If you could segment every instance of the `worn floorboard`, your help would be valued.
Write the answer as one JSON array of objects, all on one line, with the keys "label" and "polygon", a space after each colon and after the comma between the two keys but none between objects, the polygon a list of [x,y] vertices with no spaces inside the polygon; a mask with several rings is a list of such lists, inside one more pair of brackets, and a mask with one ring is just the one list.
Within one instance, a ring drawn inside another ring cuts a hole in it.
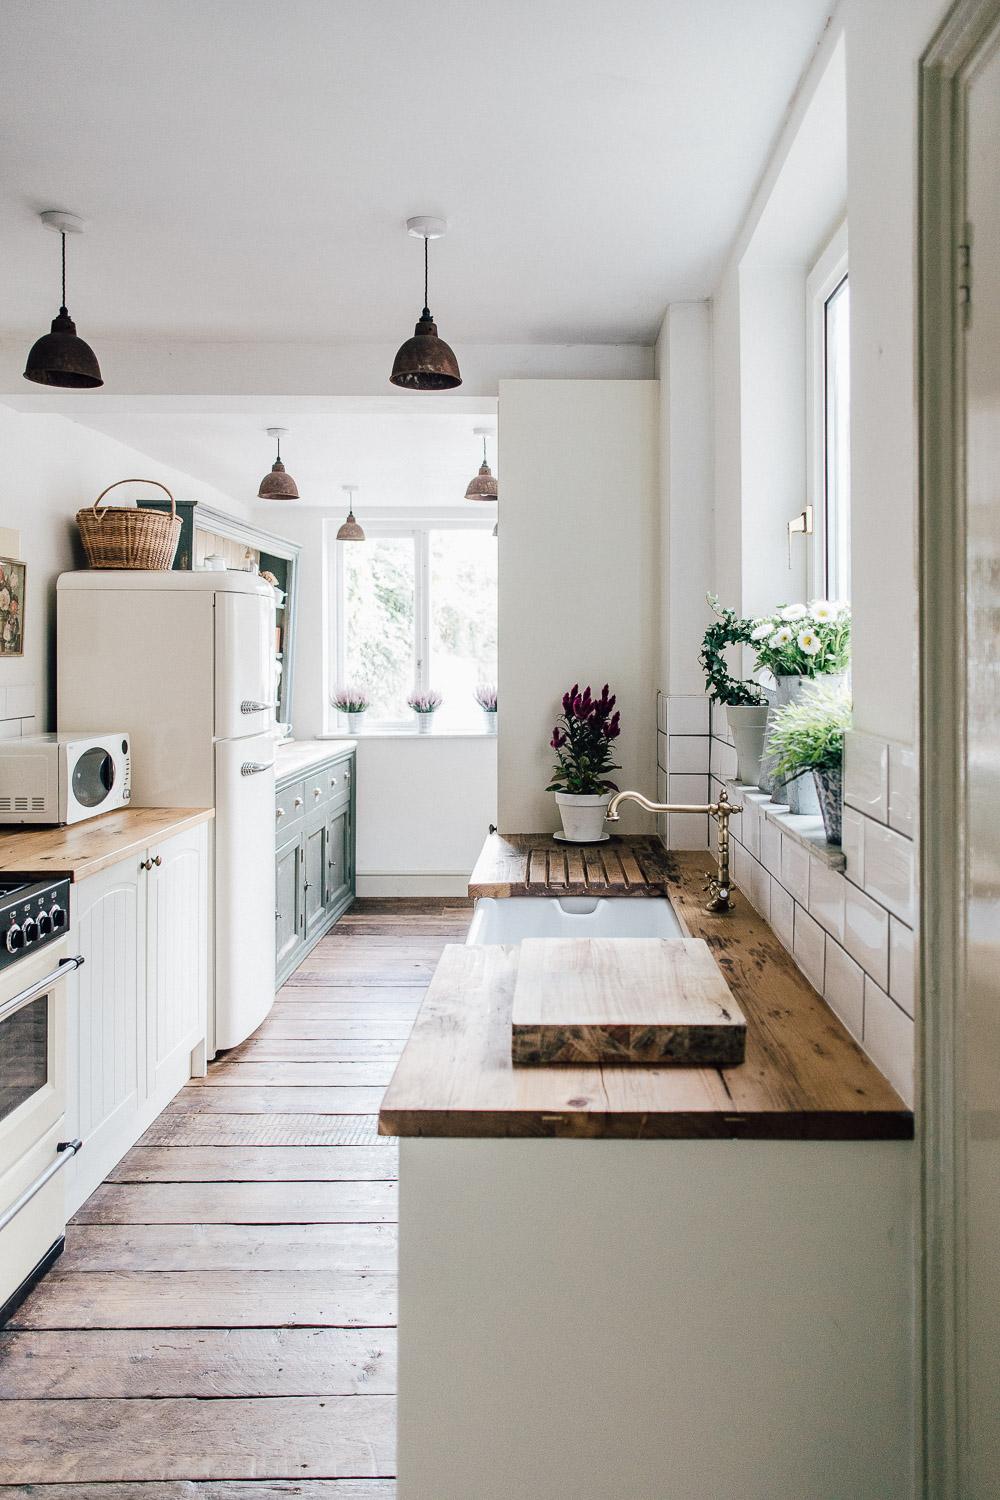
[{"label": "worn floorboard", "polygon": [[360,902],[314,950],[253,1037],[212,1065],[208,1079],[190,1085],[111,1174],[68,1227],[66,1255],[0,1334],[0,1485],[7,1500],[313,1500],[394,1500],[396,1144],[378,1136],[376,1109],[444,944],[463,941],[471,910],[460,902]]}]

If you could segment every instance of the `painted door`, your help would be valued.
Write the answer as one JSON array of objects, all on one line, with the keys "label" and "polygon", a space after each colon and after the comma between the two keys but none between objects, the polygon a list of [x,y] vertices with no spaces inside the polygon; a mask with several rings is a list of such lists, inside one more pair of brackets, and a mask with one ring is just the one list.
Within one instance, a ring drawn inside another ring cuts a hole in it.
[{"label": "painted door", "polygon": [[134,1140],[146,1090],[146,972],[145,967],[146,899],[145,876],[138,857],[122,862],[84,880],[72,889],[73,950],[82,954],[85,961],[75,977],[76,998],[69,1004],[68,1132],[85,1140],[86,1147],[65,1171],[68,1212],[75,1212]]},{"label": "painted door", "polygon": [[205,1037],[207,1024],[208,951],[208,873],[207,828],[203,823],[150,849],[147,855],[150,867],[144,873],[147,911],[146,1016],[146,1060],[147,1088],[151,1101],[168,1101],[190,1076],[190,1051]]},{"label": "painted door", "polygon": [[303,864],[304,847],[302,840],[297,837],[280,846],[276,854],[276,877],[275,940],[277,972],[282,972],[304,935],[304,914],[302,910]]},{"label": "painted door", "polygon": [[352,876],[351,833],[351,809],[348,803],[330,815],[327,825],[326,848],[326,881],[325,904],[328,908],[338,905],[350,892]]},{"label": "painted door", "polygon": [[308,941],[323,924],[327,907],[325,874],[327,854],[328,826],[321,812],[308,822],[304,836],[304,880],[303,884],[304,932]]}]

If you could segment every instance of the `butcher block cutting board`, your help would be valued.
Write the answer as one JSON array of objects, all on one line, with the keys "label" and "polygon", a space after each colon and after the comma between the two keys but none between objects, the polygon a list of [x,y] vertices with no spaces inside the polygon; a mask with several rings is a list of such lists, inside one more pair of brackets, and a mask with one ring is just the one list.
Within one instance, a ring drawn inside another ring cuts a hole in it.
[{"label": "butcher block cutting board", "polygon": [[521,942],[512,1008],[512,1057],[514,1064],[685,1064],[693,1066],[730,1066],[744,1061],[746,1021],[704,939],[600,939],[529,939]]}]

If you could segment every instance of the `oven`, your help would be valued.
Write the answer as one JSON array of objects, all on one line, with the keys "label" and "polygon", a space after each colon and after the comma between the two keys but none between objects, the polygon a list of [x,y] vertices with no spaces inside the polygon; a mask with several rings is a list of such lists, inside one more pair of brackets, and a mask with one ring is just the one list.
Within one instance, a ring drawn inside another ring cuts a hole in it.
[{"label": "oven", "polygon": [[80,1148],[80,1142],[65,1139],[67,1044],[67,1007],[71,1002],[72,976],[83,960],[70,951],[68,881],[33,882],[0,877],[0,1327],[62,1249],[65,1226],[63,1167]]}]

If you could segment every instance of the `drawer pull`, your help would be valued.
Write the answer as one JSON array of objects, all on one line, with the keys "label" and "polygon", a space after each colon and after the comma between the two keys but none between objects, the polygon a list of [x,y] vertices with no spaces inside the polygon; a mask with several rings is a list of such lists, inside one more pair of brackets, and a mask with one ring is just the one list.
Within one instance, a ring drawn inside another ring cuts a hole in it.
[{"label": "drawer pull", "polygon": [[264,763],[252,761],[246,761],[241,764],[240,773],[243,777],[249,777],[257,774],[261,774],[273,768],[275,762]]},{"label": "drawer pull", "polygon": [[59,1141],[56,1146],[57,1156],[49,1165],[19,1196],[0,1216],[0,1230],[5,1229],[51,1179],[81,1150],[83,1143],[79,1138],[67,1141]]},{"label": "drawer pull", "polygon": [[248,715],[259,712],[265,712],[277,706],[273,704],[264,703],[253,700],[243,700],[240,705],[240,712],[244,715]]}]

